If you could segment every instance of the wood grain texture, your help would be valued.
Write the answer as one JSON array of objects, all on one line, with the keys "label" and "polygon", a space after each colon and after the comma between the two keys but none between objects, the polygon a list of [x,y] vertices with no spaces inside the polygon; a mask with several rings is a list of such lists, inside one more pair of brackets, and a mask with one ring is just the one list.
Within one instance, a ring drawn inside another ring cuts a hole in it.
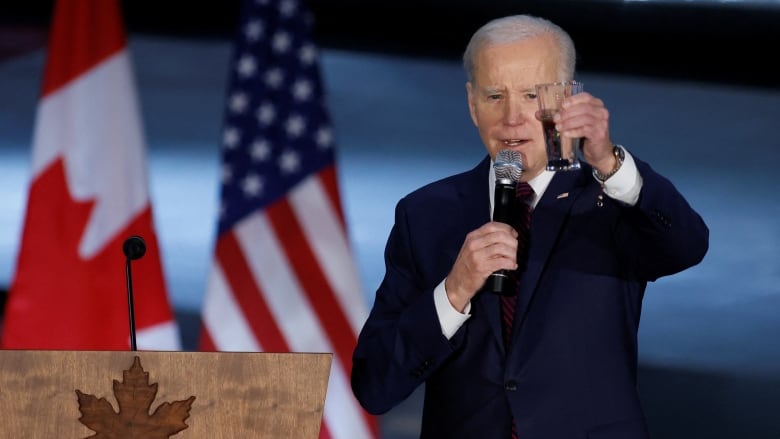
[{"label": "wood grain texture", "polygon": [[188,428],[174,435],[176,439],[199,438],[318,438],[332,359],[331,353],[229,353],[126,351],[38,351],[0,350],[0,413],[4,414],[0,427],[0,438],[85,438],[95,433],[79,422],[80,413],[76,390],[108,400],[118,413],[119,409],[113,391],[113,380],[122,381],[124,371],[131,367],[137,355],[149,377],[149,383],[158,385],[157,395],[151,407],[151,413],[161,404],[196,397],[186,421]]}]

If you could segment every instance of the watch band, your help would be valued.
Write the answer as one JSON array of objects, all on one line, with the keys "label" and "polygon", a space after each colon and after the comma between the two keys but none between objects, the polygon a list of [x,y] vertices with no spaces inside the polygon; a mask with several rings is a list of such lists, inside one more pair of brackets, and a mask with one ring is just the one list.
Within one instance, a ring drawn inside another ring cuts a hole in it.
[{"label": "watch band", "polygon": [[625,157],[625,153],[622,145],[613,145],[613,153],[616,159],[616,166],[612,170],[605,174],[601,174],[597,169],[593,168],[592,172],[594,177],[602,183],[614,175],[621,167],[624,161]]}]

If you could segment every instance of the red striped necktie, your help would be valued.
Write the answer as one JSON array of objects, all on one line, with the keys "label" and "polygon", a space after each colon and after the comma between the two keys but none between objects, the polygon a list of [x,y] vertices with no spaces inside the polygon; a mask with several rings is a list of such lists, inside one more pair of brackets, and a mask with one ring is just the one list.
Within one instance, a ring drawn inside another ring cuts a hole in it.
[{"label": "red striped necktie", "polygon": [[[516,196],[517,214],[515,220],[515,227],[518,233],[518,242],[517,257],[518,269],[515,273],[517,281],[517,286],[516,291],[519,291],[520,279],[520,273],[524,270],[527,259],[527,247],[530,231],[531,207],[527,202],[535,192],[527,182],[521,182],[517,184]],[[501,295],[500,298],[502,323],[503,325],[503,338],[505,349],[508,353],[509,347],[509,342],[514,318],[516,310],[517,294],[509,296]],[[515,423],[513,418],[512,422],[511,439],[518,439],[518,435]]]},{"label": "red striped necktie", "polygon": [[[527,256],[527,246],[530,228],[531,210],[528,200],[534,193],[530,185],[525,182],[520,182],[517,186],[516,194],[517,208],[516,210],[515,227],[518,233],[518,240],[517,257],[518,269],[515,273],[517,281],[517,290],[519,290],[519,275],[524,269]],[[517,294],[509,296],[501,295],[501,311],[503,326],[504,343],[507,348],[516,309]]]}]

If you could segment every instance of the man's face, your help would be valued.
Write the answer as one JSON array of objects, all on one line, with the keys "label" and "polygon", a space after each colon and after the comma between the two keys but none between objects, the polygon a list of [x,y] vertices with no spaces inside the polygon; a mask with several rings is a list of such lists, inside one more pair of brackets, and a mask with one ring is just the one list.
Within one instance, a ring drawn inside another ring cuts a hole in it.
[{"label": "man's face", "polygon": [[541,123],[534,115],[538,108],[534,86],[539,83],[554,82],[561,80],[558,76],[558,53],[551,37],[543,36],[528,40],[485,47],[476,55],[474,79],[467,84],[468,102],[471,117],[490,156],[494,160],[499,150],[509,148],[517,151],[522,155],[524,171],[521,179],[525,181],[538,175],[546,167],[547,159]]}]

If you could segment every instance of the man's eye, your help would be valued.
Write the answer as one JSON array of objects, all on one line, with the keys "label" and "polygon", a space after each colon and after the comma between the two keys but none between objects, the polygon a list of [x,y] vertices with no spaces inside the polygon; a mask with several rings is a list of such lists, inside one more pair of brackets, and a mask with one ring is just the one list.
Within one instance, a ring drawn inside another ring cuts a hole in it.
[{"label": "man's eye", "polygon": [[501,99],[501,95],[499,94],[491,94],[493,95],[489,95],[488,98],[490,100],[497,100]]},{"label": "man's eye", "polygon": [[537,94],[535,93],[527,93],[526,95],[526,99],[531,100],[536,100],[537,98]]}]

